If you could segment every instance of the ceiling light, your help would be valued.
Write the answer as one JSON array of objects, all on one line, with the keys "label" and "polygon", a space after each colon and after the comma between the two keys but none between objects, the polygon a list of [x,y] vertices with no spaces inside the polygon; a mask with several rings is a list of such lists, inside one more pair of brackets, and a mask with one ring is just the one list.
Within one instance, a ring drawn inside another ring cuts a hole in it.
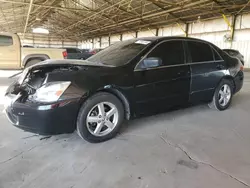
[{"label": "ceiling light", "polygon": [[49,30],[42,28],[33,28],[32,32],[33,30],[33,34],[34,33],[49,34]]}]

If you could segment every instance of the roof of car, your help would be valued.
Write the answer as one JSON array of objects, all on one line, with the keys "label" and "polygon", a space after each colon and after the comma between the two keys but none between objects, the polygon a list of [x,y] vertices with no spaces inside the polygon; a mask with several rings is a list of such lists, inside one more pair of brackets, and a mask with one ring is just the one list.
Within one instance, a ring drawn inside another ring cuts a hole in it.
[{"label": "roof of car", "polygon": [[229,51],[240,52],[238,50],[232,49],[223,49],[223,51]]},{"label": "roof of car", "polygon": [[190,39],[198,41],[207,42],[209,41],[205,41],[200,39],[188,37],[171,36],[157,36],[155,37],[145,37],[137,38],[137,40],[148,40],[153,41],[160,40],[158,41],[173,39],[180,39],[185,40]]},{"label": "roof of car", "polygon": [[191,40],[189,39],[196,41],[198,41],[210,44],[210,45],[215,46],[214,44],[208,41],[203,40],[196,38],[188,37],[172,36],[156,36],[154,37],[146,37],[136,38],[136,40],[146,40],[154,42],[160,42],[166,40],[176,39],[179,40],[177,39],[182,40]]}]

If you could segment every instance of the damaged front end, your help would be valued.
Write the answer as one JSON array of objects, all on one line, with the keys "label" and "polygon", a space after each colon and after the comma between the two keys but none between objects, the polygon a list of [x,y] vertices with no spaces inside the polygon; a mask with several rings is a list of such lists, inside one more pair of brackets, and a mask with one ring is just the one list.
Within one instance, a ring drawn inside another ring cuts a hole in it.
[{"label": "damaged front end", "polygon": [[6,92],[5,109],[6,116],[13,125],[24,130],[44,135],[51,134],[57,134],[73,132],[75,129],[75,123],[77,114],[79,107],[80,91],[77,95],[77,90],[73,84],[74,76],[77,71],[84,68],[83,66],[71,65],[66,65],[34,66],[24,70],[21,76],[14,82],[9,87]]},{"label": "damaged front end", "polygon": [[66,80],[69,81],[72,79],[71,72],[73,72],[77,71],[83,68],[78,66],[72,65],[66,65],[62,66],[58,66],[40,67],[33,67],[29,69],[25,69],[17,81],[16,81],[7,89],[6,94],[7,95],[19,95],[18,101],[24,104],[27,100],[31,102],[33,101],[34,103],[33,97],[38,89],[47,84],[50,82],[57,82]]}]

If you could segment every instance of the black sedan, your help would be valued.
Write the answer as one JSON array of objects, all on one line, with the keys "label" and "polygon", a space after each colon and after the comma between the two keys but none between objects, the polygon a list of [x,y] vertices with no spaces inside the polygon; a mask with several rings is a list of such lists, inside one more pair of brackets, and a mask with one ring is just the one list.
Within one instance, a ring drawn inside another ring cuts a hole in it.
[{"label": "black sedan", "polygon": [[222,50],[231,56],[235,57],[239,59],[244,66],[245,60],[244,62],[244,57],[238,50],[230,49],[224,49]]},{"label": "black sedan", "polygon": [[233,95],[241,89],[243,84],[243,67],[239,60],[228,55],[211,43],[196,39],[176,37],[154,37],[152,38],[140,38],[117,43],[91,57],[87,61],[75,60],[47,60],[24,70],[20,78],[7,89],[5,111],[8,118],[13,125],[24,130],[41,134],[52,134],[69,133],[76,130],[81,137],[91,142],[99,142],[107,140],[115,136],[121,127],[124,120],[128,120],[143,115],[148,115],[163,112],[177,106],[207,102],[212,109],[224,110],[229,107]]}]

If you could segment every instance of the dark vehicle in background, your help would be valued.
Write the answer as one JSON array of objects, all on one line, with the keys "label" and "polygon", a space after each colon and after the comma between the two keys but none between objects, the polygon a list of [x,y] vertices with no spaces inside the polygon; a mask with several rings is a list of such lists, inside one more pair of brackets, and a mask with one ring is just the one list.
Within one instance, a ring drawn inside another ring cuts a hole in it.
[{"label": "dark vehicle in background", "polygon": [[83,56],[82,60],[85,60],[93,55],[93,54],[90,53],[90,49],[81,49],[81,53],[84,54],[81,56]]},{"label": "dark vehicle in background", "polygon": [[72,59],[85,60],[92,56],[93,55],[94,55],[103,49],[95,49],[89,50],[91,49],[86,49],[70,48],[66,48],[67,54],[67,59]]},{"label": "dark vehicle in background", "polygon": [[148,115],[166,111],[176,106],[206,102],[210,107],[220,111],[228,108],[234,94],[242,88],[244,75],[242,65],[239,60],[228,55],[211,43],[196,39],[177,37],[153,37],[134,39],[116,43],[84,61],[70,60],[48,60],[25,69],[20,78],[7,89],[5,111],[10,122],[16,127],[41,134],[50,134],[69,133],[76,130],[81,137],[91,142],[100,142],[110,139],[116,135],[122,125],[123,121],[144,115]]},{"label": "dark vehicle in background", "polygon": [[66,48],[67,54],[67,59],[76,59],[80,60],[80,59],[84,60],[88,58],[89,56],[90,58],[89,51],[88,49],[69,48]]},{"label": "dark vehicle in background", "polygon": [[239,59],[244,66],[245,60],[244,62],[244,57],[238,50],[230,49],[224,49],[222,50],[231,56],[235,57]]},{"label": "dark vehicle in background", "polygon": [[104,49],[91,49],[93,50],[89,50],[89,53],[92,55],[94,55],[99,52],[103,50]]}]

